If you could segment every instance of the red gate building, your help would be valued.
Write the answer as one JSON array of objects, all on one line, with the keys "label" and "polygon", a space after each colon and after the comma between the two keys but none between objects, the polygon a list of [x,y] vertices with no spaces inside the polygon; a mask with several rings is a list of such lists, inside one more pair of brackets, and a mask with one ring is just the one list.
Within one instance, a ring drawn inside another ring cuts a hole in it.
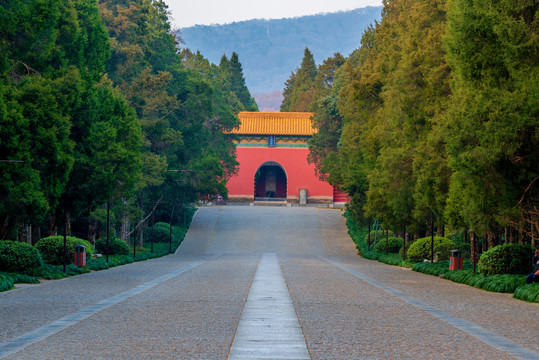
[{"label": "red gate building", "polygon": [[[308,150],[307,141],[314,133],[311,121],[312,113],[252,112],[240,112],[238,116],[241,122],[240,128],[233,131],[240,138],[236,148],[239,167],[238,173],[227,182],[229,201],[234,202],[252,202],[258,200],[272,200],[293,203],[334,204],[334,188],[329,183],[319,180],[315,174],[314,165],[307,162]],[[342,201],[342,195],[337,191],[336,200]]]}]

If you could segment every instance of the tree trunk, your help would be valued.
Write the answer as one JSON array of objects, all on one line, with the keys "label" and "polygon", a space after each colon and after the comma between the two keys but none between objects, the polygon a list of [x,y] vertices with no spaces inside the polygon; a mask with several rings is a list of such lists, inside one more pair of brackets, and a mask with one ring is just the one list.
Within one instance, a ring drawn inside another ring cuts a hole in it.
[{"label": "tree trunk", "polygon": [[26,237],[26,242],[30,245],[32,245],[32,226],[31,224],[27,224],[25,225]]},{"label": "tree trunk", "polygon": [[35,245],[40,239],[40,227],[37,225],[33,225],[32,228],[32,245]]},{"label": "tree trunk", "polygon": [[24,240],[24,224],[20,223],[17,223],[18,234],[17,235],[17,239],[19,242],[23,242]]},{"label": "tree trunk", "polygon": [[87,238],[88,236],[88,241],[93,245],[95,245],[96,237],[97,237],[97,233],[99,229],[99,223],[94,219],[90,219],[88,227],[88,233]]},{"label": "tree trunk", "polygon": [[470,232],[470,245],[471,259],[473,266],[473,271],[475,274],[476,270],[476,266],[478,258],[477,243],[477,238],[476,234],[473,230],[471,231]]},{"label": "tree trunk", "polygon": [[66,218],[66,220],[65,218],[67,229],[66,227],[67,236],[71,236],[71,221],[70,214],[69,212],[65,214]]},{"label": "tree trunk", "polygon": [[445,227],[442,225],[437,227],[437,236],[444,237],[445,235]]},{"label": "tree trunk", "polygon": [[403,260],[406,260],[406,254],[407,246],[406,248],[407,243],[406,238],[406,227],[404,227],[403,230],[402,234],[403,242]]},{"label": "tree trunk", "polygon": [[139,247],[143,247],[144,233],[145,226],[143,226],[147,223],[142,223],[137,229],[137,244]]},{"label": "tree trunk", "polygon": [[52,214],[51,212],[49,219],[49,236],[56,236],[57,234],[56,219],[55,214]]},{"label": "tree trunk", "polygon": [[486,230],[486,235],[488,239],[488,248],[492,248],[496,246],[497,244],[497,237],[496,233],[489,229]]},{"label": "tree trunk", "polygon": [[121,201],[123,202],[123,207],[121,219],[120,235],[120,239],[124,241],[125,241],[128,245],[130,241],[128,236],[130,225],[130,224],[127,212],[124,210],[128,207],[125,206],[126,204],[126,199],[122,197]]}]

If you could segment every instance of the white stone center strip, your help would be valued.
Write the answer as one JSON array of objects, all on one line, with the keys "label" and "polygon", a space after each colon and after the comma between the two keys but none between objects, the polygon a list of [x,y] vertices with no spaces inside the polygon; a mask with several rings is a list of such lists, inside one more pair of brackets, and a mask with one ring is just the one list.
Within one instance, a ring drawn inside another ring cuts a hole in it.
[{"label": "white stone center strip", "polygon": [[275,253],[265,253],[261,259],[247,298],[229,355],[228,360],[265,359],[311,359],[309,355],[293,304]]}]

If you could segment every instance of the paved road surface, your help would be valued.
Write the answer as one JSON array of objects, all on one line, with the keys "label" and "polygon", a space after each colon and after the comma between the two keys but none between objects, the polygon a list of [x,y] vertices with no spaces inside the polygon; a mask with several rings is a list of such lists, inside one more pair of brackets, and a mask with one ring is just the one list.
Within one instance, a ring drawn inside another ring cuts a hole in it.
[{"label": "paved road surface", "polygon": [[357,256],[344,224],[340,211],[332,209],[228,206],[200,208],[185,241],[174,255],[57,281],[49,281],[0,294],[0,359],[361,359],[539,359],[539,306],[512,299],[510,295],[490,293],[429,276],[363,259]]}]

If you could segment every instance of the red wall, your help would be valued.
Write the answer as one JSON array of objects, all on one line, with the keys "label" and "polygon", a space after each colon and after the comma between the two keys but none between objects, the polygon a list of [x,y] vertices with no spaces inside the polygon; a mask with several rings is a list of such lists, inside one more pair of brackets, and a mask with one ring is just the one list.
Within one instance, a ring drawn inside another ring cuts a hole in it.
[{"label": "red wall", "polygon": [[254,179],[256,171],[264,162],[271,161],[279,163],[285,171],[288,183],[287,190],[287,197],[299,197],[299,189],[307,189],[308,198],[315,197],[326,197],[331,200],[333,196],[333,187],[326,182],[318,180],[314,171],[314,165],[307,162],[308,148],[301,148],[237,147],[237,159],[240,164],[238,174],[230,179],[227,184],[229,192],[229,196],[254,196]]}]

